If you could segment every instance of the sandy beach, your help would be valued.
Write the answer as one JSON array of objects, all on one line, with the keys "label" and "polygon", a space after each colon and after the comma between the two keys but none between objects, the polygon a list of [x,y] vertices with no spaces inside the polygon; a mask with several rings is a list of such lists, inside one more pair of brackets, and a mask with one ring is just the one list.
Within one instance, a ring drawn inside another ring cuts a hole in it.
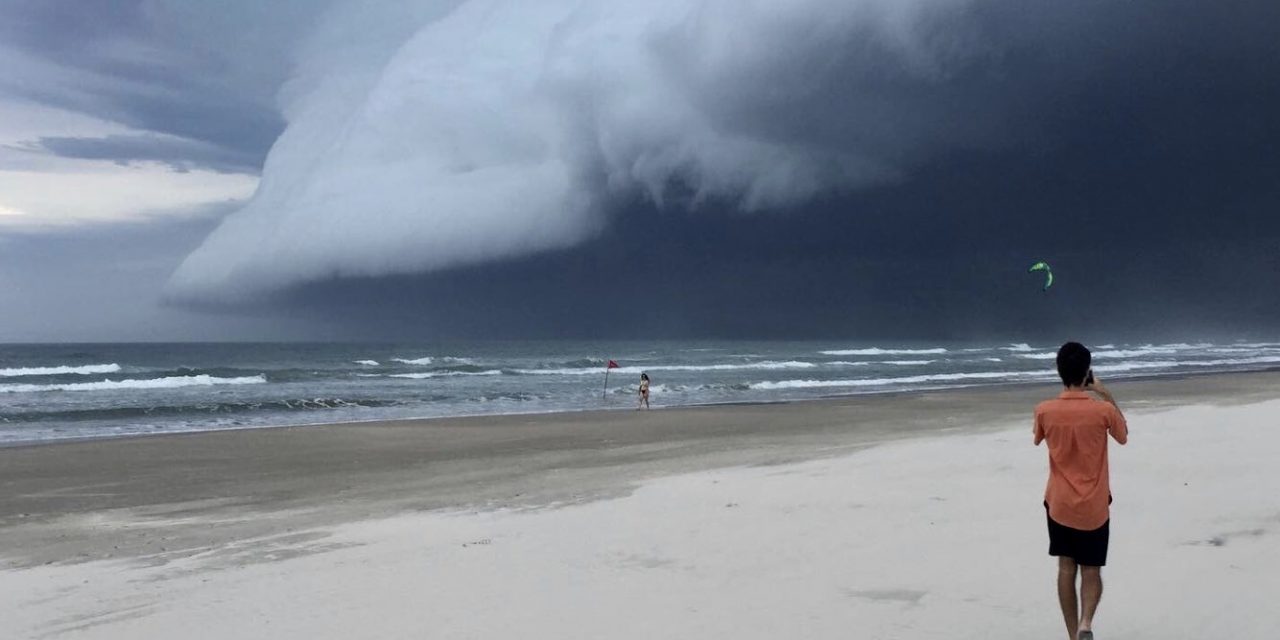
[{"label": "sandy beach", "polygon": [[[842,398],[812,402],[472,418],[265,429],[0,448],[0,615],[7,638],[506,638],[1062,638],[1041,507],[1046,453],[1031,446],[1029,417],[1034,403],[1057,392],[1051,385],[1029,385]],[[1131,422],[1131,444],[1111,449],[1115,503],[1108,589],[1095,624],[1099,638],[1271,637],[1280,620],[1274,601],[1280,594],[1280,479],[1273,467],[1280,454],[1280,372],[1121,382],[1112,385]]]}]

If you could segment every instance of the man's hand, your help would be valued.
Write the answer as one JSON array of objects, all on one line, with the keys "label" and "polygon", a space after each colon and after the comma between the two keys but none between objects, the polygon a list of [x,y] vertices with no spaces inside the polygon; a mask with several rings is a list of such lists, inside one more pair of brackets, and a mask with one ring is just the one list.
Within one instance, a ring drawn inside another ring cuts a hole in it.
[{"label": "man's hand", "polygon": [[1128,428],[1120,409],[1114,398],[1108,389],[1100,381],[1090,370],[1090,374],[1093,378],[1093,383],[1085,385],[1085,390],[1093,392],[1102,400],[1110,404],[1115,408],[1116,412],[1115,420],[1108,427],[1109,431],[1114,439],[1121,445],[1126,444],[1128,436]]},{"label": "man's hand", "polygon": [[1102,384],[1099,378],[1091,370],[1091,375],[1093,379],[1092,383],[1086,385],[1084,390],[1092,392],[1101,399],[1113,405],[1116,405],[1114,398],[1106,386]]}]

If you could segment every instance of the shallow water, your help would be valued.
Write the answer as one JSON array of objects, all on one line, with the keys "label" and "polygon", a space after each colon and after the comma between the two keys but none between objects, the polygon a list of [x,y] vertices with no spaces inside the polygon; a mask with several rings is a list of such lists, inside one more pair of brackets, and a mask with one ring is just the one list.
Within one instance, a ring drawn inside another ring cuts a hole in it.
[{"label": "shallow water", "polygon": [[[401,418],[633,407],[639,372],[649,372],[655,406],[795,400],[846,394],[1053,380],[1053,345],[1005,344],[860,344],[853,342],[664,341],[658,342],[523,341],[419,344],[150,344],[0,345],[0,444],[58,439]],[[1280,343],[1113,344],[1095,347],[1095,371],[1107,378],[1264,369],[1280,365]],[[621,366],[610,371],[606,393],[604,364],[611,358]]]}]

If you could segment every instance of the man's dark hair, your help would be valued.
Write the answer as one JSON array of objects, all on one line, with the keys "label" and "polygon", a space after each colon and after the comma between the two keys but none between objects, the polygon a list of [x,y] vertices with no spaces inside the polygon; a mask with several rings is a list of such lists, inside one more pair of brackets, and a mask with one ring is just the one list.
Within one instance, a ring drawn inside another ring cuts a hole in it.
[{"label": "man's dark hair", "polygon": [[1091,365],[1091,353],[1085,346],[1077,342],[1067,342],[1058,350],[1056,358],[1057,369],[1064,385],[1069,386],[1083,385]]}]

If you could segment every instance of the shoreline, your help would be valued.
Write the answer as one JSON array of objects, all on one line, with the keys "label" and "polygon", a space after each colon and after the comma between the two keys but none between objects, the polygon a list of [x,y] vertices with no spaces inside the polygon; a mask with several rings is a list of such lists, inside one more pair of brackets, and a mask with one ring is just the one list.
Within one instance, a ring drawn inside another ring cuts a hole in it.
[{"label": "shoreline", "polygon": [[[249,425],[152,433],[137,433],[114,435],[71,436],[53,439],[7,442],[0,442],[0,452],[15,449],[108,441],[128,441],[157,438],[186,437],[203,434],[282,429],[329,428],[348,426],[376,426],[407,423],[420,423],[423,427],[435,422],[586,414],[610,415],[618,412],[635,411],[631,406],[613,408],[560,409],[505,413],[485,413],[395,418],[375,418],[334,422],[314,422],[279,424]],[[953,392],[975,392],[1049,386],[1053,381],[1014,381],[889,390],[877,390],[833,394],[809,398],[766,400],[748,400],[667,405],[655,407],[664,412],[706,408],[836,403],[869,397],[894,397]],[[1183,381],[1193,379],[1272,374],[1280,374],[1280,366],[1267,368],[1229,371],[1184,372],[1165,374],[1144,374],[1111,379],[1109,386],[1139,383]]]},{"label": "shoreline", "polygon": [[[1029,423],[1033,404],[1058,392],[1058,385],[1021,385],[868,395],[782,404],[685,407],[651,411],[620,410],[474,417],[217,431],[50,443],[0,449],[0,532],[8,542],[0,554],[0,569],[105,559],[163,563],[288,530],[311,530],[410,512],[468,509],[539,509],[623,496],[648,480],[677,474],[730,467],[772,466],[843,455],[885,443],[959,433],[983,433]],[[1126,411],[1140,414],[1199,404],[1220,405],[1246,404],[1280,397],[1280,371],[1147,381],[1117,381],[1111,385]]]},{"label": "shoreline", "polygon": [[[789,404],[476,418],[462,420],[214,432],[0,450],[0,601],[0,612],[16,637],[254,637],[265,629],[278,638],[451,637],[845,637],[851,628],[878,638],[1024,638],[1061,634],[1041,507],[1046,454],[1031,445],[1031,406],[1061,387],[1038,386],[869,396]],[[1112,448],[1115,521],[1108,593],[1097,623],[1111,637],[1176,637],[1217,633],[1240,638],[1266,637],[1277,622],[1267,599],[1280,588],[1279,517],[1270,498],[1280,489],[1270,468],[1280,449],[1273,416],[1280,407],[1280,373],[1112,383],[1131,425],[1131,445]]]}]

